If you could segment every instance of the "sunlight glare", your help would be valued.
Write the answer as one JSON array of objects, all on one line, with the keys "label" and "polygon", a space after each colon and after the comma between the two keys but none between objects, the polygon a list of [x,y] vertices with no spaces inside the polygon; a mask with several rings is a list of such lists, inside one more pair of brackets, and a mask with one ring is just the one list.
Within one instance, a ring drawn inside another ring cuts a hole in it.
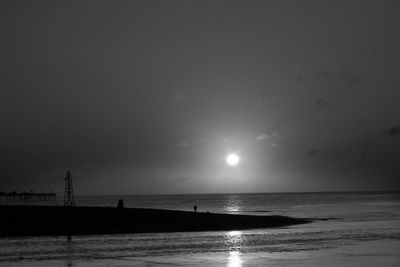
[{"label": "sunlight glare", "polygon": [[241,267],[242,265],[242,261],[240,257],[240,254],[242,254],[238,251],[233,251],[229,252],[230,256],[228,258],[228,265],[227,263],[226,267]]},{"label": "sunlight glare", "polygon": [[239,163],[240,159],[238,155],[234,153],[230,153],[232,154],[227,155],[226,160],[227,164],[231,166],[235,166]]}]

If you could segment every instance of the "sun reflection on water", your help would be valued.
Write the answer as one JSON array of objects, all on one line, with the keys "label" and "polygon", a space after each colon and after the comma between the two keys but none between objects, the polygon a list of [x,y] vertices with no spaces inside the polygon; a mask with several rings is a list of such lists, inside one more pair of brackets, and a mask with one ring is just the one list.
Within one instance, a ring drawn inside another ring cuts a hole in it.
[{"label": "sun reflection on water", "polygon": [[242,254],[238,251],[233,251],[229,252],[228,262],[226,266],[227,267],[241,267],[242,265],[242,261],[240,257],[240,254]]},{"label": "sun reflection on water", "polygon": [[231,206],[229,207],[228,207],[225,209],[229,212],[236,212],[240,211],[240,208],[237,206]]},{"label": "sun reflection on water", "polygon": [[241,237],[241,233],[242,235],[241,231],[231,231],[226,234],[226,235],[230,237]]},{"label": "sun reflection on water", "polygon": [[243,262],[240,256],[241,254],[240,250],[241,250],[242,245],[243,241],[242,232],[240,231],[231,231],[226,234],[226,243],[230,251],[229,252],[228,261],[226,267],[241,267]]},{"label": "sun reflection on water", "polygon": [[225,210],[228,212],[240,212],[242,209],[242,201],[241,199],[234,196],[230,196],[225,202]]}]

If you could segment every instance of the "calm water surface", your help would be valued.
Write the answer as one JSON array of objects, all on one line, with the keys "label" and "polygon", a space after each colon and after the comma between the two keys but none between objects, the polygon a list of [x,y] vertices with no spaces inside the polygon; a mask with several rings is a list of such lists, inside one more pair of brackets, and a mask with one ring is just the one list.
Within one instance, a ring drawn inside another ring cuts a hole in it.
[{"label": "calm water surface", "polygon": [[124,199],[125,206],[185,210],[191,210],[195,203],[200,211],[220,212],[224,213],[265,215],[276,214],[299,217],[328,218],[308,224],[281,228],[232,231],[110,235],[76,236],[72,242],[67,242],[65,237],[33,237],[0,239],[0,266],[181,266],[193,265],[202,266],[361,266],[400,266],[400,193],[313,193],[291,194],[235,194],[201,195],[139,196],[109,196],[77,197],[78,205],[103,206],[115,206],[120,198]]}]

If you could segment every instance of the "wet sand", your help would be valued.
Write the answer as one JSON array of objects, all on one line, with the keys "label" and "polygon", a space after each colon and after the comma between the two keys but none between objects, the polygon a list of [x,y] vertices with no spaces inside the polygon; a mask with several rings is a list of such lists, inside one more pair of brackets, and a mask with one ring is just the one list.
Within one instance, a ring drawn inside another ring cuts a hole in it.
[{"label": "wet sand", "polygon": [[278,227],[311,222],[311,219],[305,219],[282,216],[261,216],[241,215],[221,214],[202,212],[193,212],[172,210],[129,208],[91,207],[77,207],[69,208],[57,206],[24,206],[17,205],[13,206],[0,206],[0,236],[32,236],[65,235],[110,234],[138,233],[169,232],[208,231],[233,230],[237,230]]}]

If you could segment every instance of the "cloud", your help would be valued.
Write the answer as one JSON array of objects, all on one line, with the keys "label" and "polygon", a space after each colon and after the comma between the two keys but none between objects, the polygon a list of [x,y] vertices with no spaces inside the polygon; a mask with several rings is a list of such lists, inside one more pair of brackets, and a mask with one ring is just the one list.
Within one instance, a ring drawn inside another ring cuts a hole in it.
[{"label": "cloud", "polygon": [[265,104],[270,102],[270,99],[266,97],[261,97],[256,99],[256,103],[258,106],[262,106],[265,105]]},{"label": "cloud", "polygon": [[187,95],[183,92],[176,92],[172,95],[173,101],[177,104],[179,104],[185,101],[187,97]]},{"label": "cloud", "polygon": [[324,79],[324,80],[328,80],[344,82],[346,84],[350,86],[358,86],[362,85],[362,81],[358,79],[355,75],[349,72],[345,71],[338,72],[318,71],[314,71],[315,75]]},{"label": "cloud", "polygon": [[319,107],[324,108],[328,107],[330,104],[327,100],[320,98],[318,99],[313,103],[314,105]]},{"label": "cloud", "polygon": [[312,149],[308,151],[307,154],[311,156],[313,156],[317,155],[317,150]]},{"label": "cloud", "polygon": [[296,76],[296,80],[299,81],[304,81],[305,80],[303,75],[301,74],[297,74]]},{"label": "cloud", "polygon": [[394,137],[400,135],[400,127],[398,126],[394,126],[387,130],[382,133],[388,137]]},{"label": "cloud", "polygon": [[269,139],[275,139],[280,137],[280,134],[277,132],[273,132],[269,134],[263,133],[262,133],[256,137],[256,140],[259,141],[263,141]]},{"label": "cloud", "polygon": [[266,139],[270,137],[266,134],[262,134],[258,136],[255,138],[259,141],[265,140]]},{"label": "cloud", "polygon": [[189,147],[191,144],[189,142],[183,141],[178,143],[177,142],[176,146],[183,148]]}]

